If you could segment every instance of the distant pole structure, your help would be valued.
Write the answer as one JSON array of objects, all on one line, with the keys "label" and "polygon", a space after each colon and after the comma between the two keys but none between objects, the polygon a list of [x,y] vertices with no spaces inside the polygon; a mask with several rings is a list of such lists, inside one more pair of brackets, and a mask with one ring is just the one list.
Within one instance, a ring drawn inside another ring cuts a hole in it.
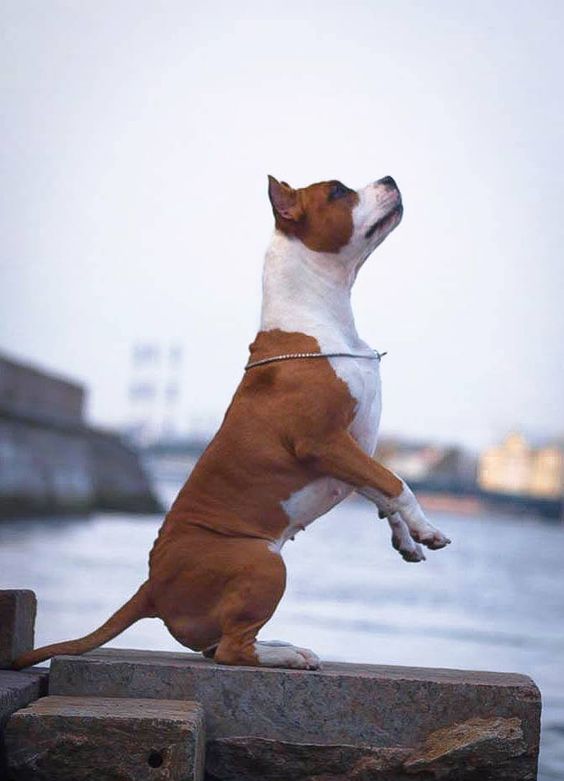
[{"label": "distant pole structure", "polygon": [[131,348],[130,361],[130,377],[128,391],[129,415],[128,431],[130,436],[136,444],[144,446],[148,444],[157,437],[155,416],[158,392],[158,380],[160,372],[160,350],[158,345],[143,343],[137,343]]},{"label": "distant pole structure", "polygon": [[130,357],[130,371],[128,391],[128,403],[129,409],[127,431],[132,440],[140,446],[146,446],[160,440],[169,441],[178,437],[182,382],[183,352],[181,345],[177,344],[163,345],[155,343],[140,342],[132,346]]},{"label": "distant pole structure", "polygon": [[183,361],[183,351],[180,345],[176,344],[169,347],[166,362],[164,369],[163,406],[163,411],[160,436],[165,441],[173,439],[179,435],[178,427],[179,409],[181,397],[181,376]]}]

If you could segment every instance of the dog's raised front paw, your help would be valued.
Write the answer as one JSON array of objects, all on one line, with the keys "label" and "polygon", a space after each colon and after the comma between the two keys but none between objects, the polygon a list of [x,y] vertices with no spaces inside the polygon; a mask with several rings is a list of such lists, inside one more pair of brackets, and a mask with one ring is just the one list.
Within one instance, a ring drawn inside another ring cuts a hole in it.
[{"label": "dog's raised front paw", "polygon": [[416,498],[408,486],[404,484],[404,488],[401,495],[395,501],[398,507],[397,511],[407,526],[409,530],[410,535],[415,542],[425,546],[430,549],[435,550],[443,548],[451,542],[444,534],[429,523]]},{"label": "dog's raised front paw", "polygon": [[418,543],[414,543],[415,548],[411,550],[402,551],[402,550],[399,551],[404,561],[412,563],[417,563],[426,560],[426,557],[421,546]]},{"label": "dog's raised front paw", "polygon": [[387,519],[392,530],[392,545],[400,554],[405,561],[410,562],[417,562],[424,561],[426,557],[421,546],[412,537],[407,525],[399,513],[395,513]]},{"label": "dog's raised front paw", "polygon": [[441,531],[433,527],[429,526],[429,528],[421,530],[416,529],[411,532],[413,539],[432,550],[438,550],[443,548],[452,542]]}]

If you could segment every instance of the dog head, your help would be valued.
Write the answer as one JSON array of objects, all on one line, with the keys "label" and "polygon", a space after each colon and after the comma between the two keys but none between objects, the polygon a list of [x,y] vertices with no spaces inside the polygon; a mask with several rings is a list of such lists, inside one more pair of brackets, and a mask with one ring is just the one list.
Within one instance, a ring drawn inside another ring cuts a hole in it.
[{"label": "dog head", "polygon": [[356,191],[335,180],[317,183],[304,188],[295,189],[269,175],[269,197],[272,205],[277,230],[301,243],[312,252],[334,255],[345,261],[358,267],[401,221],[403,210],[401,194],[393,178],[388,176],[378,180]]}]

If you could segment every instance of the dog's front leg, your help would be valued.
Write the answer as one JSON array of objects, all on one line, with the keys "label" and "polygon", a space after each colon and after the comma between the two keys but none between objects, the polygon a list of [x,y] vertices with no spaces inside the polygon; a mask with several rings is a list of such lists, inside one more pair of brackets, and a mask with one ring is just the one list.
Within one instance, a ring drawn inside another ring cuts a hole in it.
[{"label": "dog's front leg", "polygon": [[381,517],[393,518],[390,524],[398,540],[403,530],[399,525],[400,520],[405,523],[413,540],[432,549],[438,549],[446,546],[450,541],[446,536],[428,522],[418,502],[407,484],[392,472],[366,454],[347,431],[340,431],[321,441],[307,438],[298,439],[294,444],[296,456],[320,474],[333,477],[348,483],[377,506]]}]

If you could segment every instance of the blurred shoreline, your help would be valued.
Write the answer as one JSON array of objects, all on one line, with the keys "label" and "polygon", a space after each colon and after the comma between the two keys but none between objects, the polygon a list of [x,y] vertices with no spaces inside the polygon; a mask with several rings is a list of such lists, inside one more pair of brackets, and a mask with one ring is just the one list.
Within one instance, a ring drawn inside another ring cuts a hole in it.
[{"label": "blurred shoreline", "polygon": [[[470,468],[463,472],[455,470],[437,472],[430,468],[425,480],[409,474],[410,469],[397,469],[396,459],[390,456],[389,441],[384,436],[375,456],[402,476],[417,494],[419,499],[430,508],[461,513],[475,513],[491,511],[513,515],[535,515],[557,522],[564,522],[564,503],[562,499],[498,491],[487,491],[480,487],[475,476],[475,469]],[[207,444],[207,439],[186,439],[185,440],[159,441],[140,450],[142,461],[148,473],[154,475],[156,481],[181,484],[185,481]],[[409,445],[393,440],[396,448],[404,448],[416,453],[429,452],[429,444]]]}]

